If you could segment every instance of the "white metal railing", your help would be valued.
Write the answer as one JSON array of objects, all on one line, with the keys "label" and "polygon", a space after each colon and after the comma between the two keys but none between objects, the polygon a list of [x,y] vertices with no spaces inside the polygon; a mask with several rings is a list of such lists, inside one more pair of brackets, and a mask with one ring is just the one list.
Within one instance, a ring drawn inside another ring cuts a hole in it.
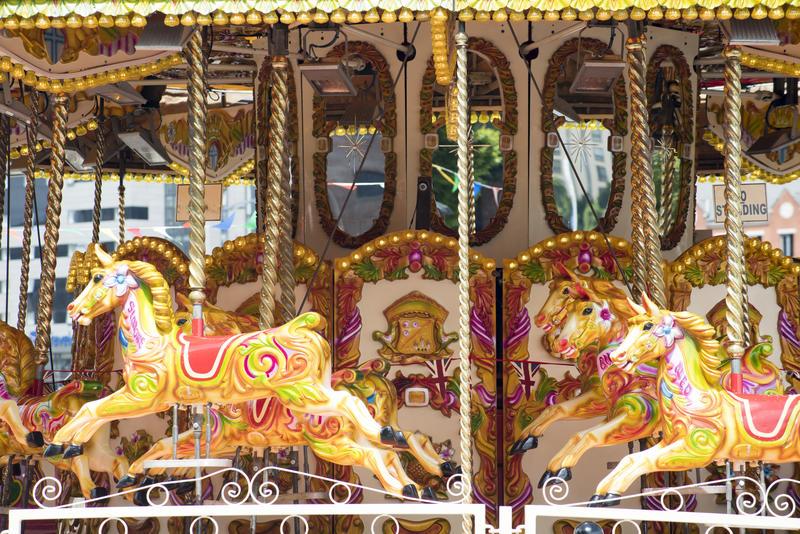
[{"label": "white metal railing", "polygon": [[[309,534],[308,517],[360,515],[371,534],[383,532],[385,521],[394,523],[394,532],[399,532],[398,518],[414,519],[451,518],[455,521],[465,515],[473,517],[475,534],[537,534],[542,528],[539,519],[570,519],[588,522],[590,528],[593,521],[613,521],[613,534],[620,534],[623,526],[628,525],[641,534],[641,522],[655,522],[698,525],[700,534],[707,534],[717,527],[732,534],[734,529],[749,528],[763,530],[800,530],[800,518],[792,517],[798,511],[796,502],[785,490],[787,483],[800,484],[796,479],[778,479],[767,486],[752,478],[743,476],[623,496],[621,502],[637,502],[640,496],[659,496],[663,510],[644,510],[636,508],[588,508],[585,503],[563,504],[570,490],[566,481],[550,481],[544,488],[545,505],[526,505],[523,525],[513,525],[511,507],[500,507],[498,511],[498,528],[486,524],[486,506],[479,504],[465,504],[461,500],[463,488],[457,476],[450,479],[447,492],[457,500],[436,503],[415,499],[402,503],[348,504],[356,491],[381,495],[388,495],[382,490],[272,466],[250,475],[237,468],[226,468],[201,477],[201,481],[222,475],[229,476],[220,486],[219,499],[199,505],[171,505],[168,493],[170,485],[197,481],[160,482],[146,488],[130,489],[107,497],[125,496],[138,491],[145,492],[148,506],[132,506],[85,507],[92,500],[55,506],[63,488],[57,478],[45,477],[34,486],[33,497],[35,508],[9,510],[8,529],[1,534],[22,534],[24,521],[102,519],[97,534],[109,534],[116,523],[119,533],[128,534],[128,525],[123,519],[191,517],[191,530],[207,520],[205,534],[218,534],[224,531],[219,521],[236,518],[281,519],[280,533],[287,534],[292,523],[294,534]],[[740,489],[733,503],[736,514],[684,512],[685,494],[701,492],[709,486],[719,487],[720,484],[739,485]],[[280,495],[279,485],[268,478],[281,472],[326,482],[330,485],[328,492],[314,495],[326,497],[328,502],[317,504],[281,504],[283,500],[303,498],[296,494]],[[584,532],[601,532],[587,528]]]}]

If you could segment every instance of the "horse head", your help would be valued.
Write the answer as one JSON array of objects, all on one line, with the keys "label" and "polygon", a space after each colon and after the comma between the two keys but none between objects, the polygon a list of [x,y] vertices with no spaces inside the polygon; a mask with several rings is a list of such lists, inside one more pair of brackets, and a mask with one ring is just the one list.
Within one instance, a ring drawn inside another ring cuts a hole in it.
[{"label": "horse head", "polygon": [[100,266],[92,271],[92,278],[82,292],[68,305],[67,310],[72,321],[84,326],[89,325],[94,318],[123,304],[130,293],[143,289],[147,298],[141,300],[148,302],[153,309],[153,318],[159,330],[164,333],[173,330],[173,316],[170,289],[163,277],[151,264],[138,261],[114,261],[112,257],[99,247],[95,247],[94,251],[99,262]]},{"label": "horse head", "polygon": [[599,302],[593,301],[576,301],[569,306],[554,346],[561,356],[570,359],[577,357],[581,350],[596,342],[603,336],[609,333],[618,319],[613,313],[607,301],[603,300]]},{"label": "horse head", "polygon": [[589,288],[591,283],[590,279],[578,276],[559,263],[555,263],[555,268],[561,273],[561,277],[553,280],[550,285],[550,292],[548,298],[534,318],[534,323],[547,334],[559,327],[565,318],[567,307],[576,300],[586,301],[591,300],[593,296]]},{"label": "horse head", "polygon": [[629,372],[639,365],[660,358],[678,340],[684,337],[683,331],[671,313],[666,310],[661,310],[644,294],[642,307],[629,300],[629,305],[639,313],[628,320],[627,333],[620,345],[610,355],[610,360],[616,367]]}]

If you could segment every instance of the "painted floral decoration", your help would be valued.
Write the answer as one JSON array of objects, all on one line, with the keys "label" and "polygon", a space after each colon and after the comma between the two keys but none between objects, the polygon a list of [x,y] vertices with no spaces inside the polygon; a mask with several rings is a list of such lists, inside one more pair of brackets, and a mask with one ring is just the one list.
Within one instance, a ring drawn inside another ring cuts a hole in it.
[{"label": "painted floral decoration", "polygon": [[135,289],[139,287],[135,278],[129,272],[128,265],[122,264],[118,266],[116,274],[110,276],[106,276],[103,283],[104,287],[113,288],[116,296],[120,297],[127,293],[128,289]]},{"label": "painted floral decoration", "polygon": [[683,339],[684,336],[682,331],[676,327],[674,319],[671,315],[664,316],[664,318],[662,323],[656,327],[653,333],[656,337],[663,339],[666,348],[670,348],[674,343],[677,340]]}]

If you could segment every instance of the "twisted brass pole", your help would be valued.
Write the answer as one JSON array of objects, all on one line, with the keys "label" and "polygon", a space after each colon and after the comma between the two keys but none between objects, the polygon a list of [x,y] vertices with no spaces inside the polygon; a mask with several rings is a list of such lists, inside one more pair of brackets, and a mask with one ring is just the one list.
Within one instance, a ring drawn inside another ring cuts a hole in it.
[{"label": "twisted brass pole", "polygon": [[726,200],[726,211],[725,222],[727,253],[726,306],[727,337],[728,341],[727,351],[731,359],[732,378],[731,383],[733,391],[742,392],[741,361],[744,351],[744,331],[743,318],[746,308],[744,297],[744,237],[741,218],[741,191],[740,174],[741,152],[741,51],[738,47],[730,46],[725,48],[724,88],[725,92],[724,109],[725,118],[724,127],[725,150],[724,169]]},{"label": "twisted brass pole", "polygon": [[26,321],[30,267],[33,216],[35,188],[35,167],[36,145],[38,134],[38,93],[35,89],[30,91],[31,122],[26,128],[26,138],[28,146],[28,152],[26,160],[26,184],[24,209],[21,267],[19,293],[17,329],[24,330]]},{"label": "twisted brass pole", "polygon": [[65,154],[65,147],[67,120],[67,96],[63,94],[55,96],[53,124],[53,142],[51,154],[51,172],[46,211],[46,220],[44,238],[42,245],[42,268],[38,310],[37,317],[36,358],[37,367],[36,384],[37,393],[41,392],[41,383],[51,341],[50,335],[57,254],[57,245],[59,236]]},{"label": "twisted brass pole", "polygon": [[[469,199],[471,192],[469,188],[469,151],[469,109],[467,73],[467,36],[464,29],[464,24],[460,23],[458,32],[455,37],[456,49],[457,122],[458,132],[457,140],[458,166],[458,268],[459,356],[460,367],[459,386],[460,421],[460,459],[462,470],[463,502],[468,503],[472,502],[472,461],[471,402],[471,377],[470,362],[471,340],[470,314],[469,245],[470,220]],[[462,527],[464,534],[472,533],[472,516],[464,515],[462,519]]]},{"label": "twisted brass pole", "polygon": [[672,217],[672,198],[674,185],[675,152],[673,146],[672,129],[665,126],[663,135],[662,168],[662,198],[659,216],[659,227],[662,233],[668,232]]},{"label": "twisted brass pole", "polygon": [[8,166],[10,150],[10,118],[5,114],[0,117],[0,235],[2,235],[2,231],[4,219],[5,200],[6,192],[6,184],[8,180]]},{"label": "twisted brass pole", "polygon": [[276,56],[272,58],[271,79],[271,103],[268,134],[269,138],[267,166],[268,194],[266,209],[265,231],[260,309],[260,329],[268,329],[274,327],[274,314],[276,299],[275,293],[278,281],[278,257],[280,245],[282,223],[281,218],[281,177],[283,169],[284,146],[286,135],[286,113],[288,100],[286,78],[286,57]]},{"label": "twisted brass pole", "polygon": [[[256,139],[255,148],[255,158],[256,210],[256,226],[257,232],[263,233],[265,228],[266,209],[265,211],[267,186],[266,175],[266,161],[264,160],[267,143],[267,136],[265,130],[267,120],[267,97],[266,92],[261,90],[260,76],[258,76],[254,85],[254,101],[256,102],[255,135]],[[266,57],[264,61],[270,61]]]},{"label": "twisted brass pole", "polygon": [[[93,221],[92,232],[92,243],[99,243],[99,236],[101,217],[102,183],[102,169],[105,153],[105,142],[103,128],[103,121],[101,116],[96,133],[97,156],[95,170],[94,199]],[[124,213],[124,207],[122,206],[121,214]]]},{"label": "twisted brass pole", "polygon": [[475,208],[475,189],[474,166],[474,153],[470,142],[469,159],[469,167],[468,171],[469,181],[468,180],[469,188],[469,221],[470,225],[469,228],[470,236],[474,235],[476,231]]},{"label": "twisted brass pole", "polygon": [[126,190],[124,182],[124,169],[120,169],[120,181],[118,187],[118,200],[119,204],[118,211],[118,227],[119,243],[121,244],[125,242],[126,232],[125,203],[125,192]]},{"label": "twisted brass pole", "polygon": [[660,233],[657,220],[655,193],[649,150],[650,140],[645,88],[646,63],[642,37],[629,39],[627,45],[629,60],[629,79],[630,83],[633,151],[633,157],[637,162],[636,169],[639,175],[633,177],[639,188],[638,203],[641,210],[641,220],[644,236],[645,261],[647,277],[647,293],[659,308],[666,308],[666,292],[660,252]]},{"label": "twisted brass pole", "polygon": [[187,60],[189,67],[189,89],[188,93],[189,117],[189,165],[190,171],[189,182],[190,201],[189,205],[190,239],[189,258],[189,297],[193,307],[193,334],[203,335],[202,313],[205,296],[206,275],[205,270],[205,189],[207,97],[205,84],[207,65],[207,59],[203,50],[202,27],[196,26],[193,30],[187,46]]},{"label": "twisted brass pole", "polygon": [[294,267],[294,242],[292,236],[293,227],[292,223],[291,172],[291,159],[290,154],[287,149],[284,154],[284,161],[283,174],[281,182],[281,219],[282,223],[281,236],[280,278],[281,294],[281,309],[283,322],[287,322],[293,319],[296,311]]},{"label": "twisted brass pole", "polygon": [[[647,255],[645,243],[645,237],[641,199],[642,173],[641,166],[643,158],[641,152],[647,150],[648,139],[642,137],[641,131],[637,129],[638,123],[633,123],[631,137],[632,148],[631,173],[631,230],[633,281],[632,291],[634,300],[640,300],[642,296],[647,293]],[[637,57],[634,51],[637,46],[642,47],[635,38],[630,38],[627,43],[627,66],[631,77],[636,70]],[[632,107],[634,102],[632,97]]]}]

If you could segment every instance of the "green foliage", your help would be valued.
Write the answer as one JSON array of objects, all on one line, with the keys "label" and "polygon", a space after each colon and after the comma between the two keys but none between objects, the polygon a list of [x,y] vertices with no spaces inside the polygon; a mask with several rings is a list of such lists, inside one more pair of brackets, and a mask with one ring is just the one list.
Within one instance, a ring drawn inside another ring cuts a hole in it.
[{"label": "green foliage", "polygon": [[522,274],[532,281],[536,283],[542,283],[546,281],[546,272],[542,265],[538,261],[534,261],[529,263],[522,266],[520,270],[521,270]]},{"label": "green foliage", "polygon": [[768,270],[767,275],[767,282],[769,286],[777,285],[788,273],[788,269],[780,265],[771,265]]},{"label": "green foliage", "polygon": [[704,271],[696,265],[692,264],[694,265],[687,266],[684,271],[684,275],[687,280],[691,285],[698,286],[704,284],[706,279],[706,275]]},{"label": "green foliage", "polygon": [[379,278],[379,268],[368,258],[364,258],[359,262],[352,265],[355,274],[367,282],[376,282]]},{"label": "green foliage", "polygon": [[307,281],[313,274],[315,267],[313,264],[309,264],[303,261],[295,267],[294,273],[295,279],[301,281]]},{"label": "green foliage", "polygon": [[445,279],[445,273],[441,271],[432,264],[423,264],[424,273],[423,278],[433,280],[439,281]]}]

